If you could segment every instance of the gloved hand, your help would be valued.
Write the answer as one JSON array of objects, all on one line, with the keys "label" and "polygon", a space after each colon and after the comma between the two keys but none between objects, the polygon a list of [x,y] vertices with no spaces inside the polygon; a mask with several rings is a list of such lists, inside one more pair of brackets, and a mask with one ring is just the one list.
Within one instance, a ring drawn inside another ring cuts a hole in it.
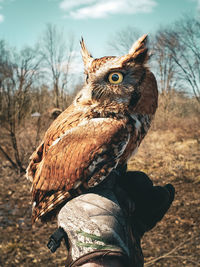
[{"label": "gloved hand", "polygon": [[174,189],[172,185],[167,185],[163,187],[153,186],[152,182],[147,175],[141,172],[125,172],[118,175],[114,174],[104,182],[87,193],[71,200],[61,209],[58,215],[58,225],[63,228],[67,235],[69,241],[67,245],[69,252],[67,260],[67,266],[78,266],[94,259],[105,258],[110,258],[114,257],[119,259],[123,266],[143,266],[144,260],[140,244],[140,240],[145,231],[147,231],[154,227],[157,222],[161,220],[173,201],[174,195]]},{"label": "gloved hand", "polygon": [[117,182],[120,187],[123,188],[130,198],[134,201],[135,205],[135,212],[131,215],[132,219],[131,219],[134,226],[134,230],[136,230],[141,238],[145,232],[151,230],[155,226],[157,222],[161,221],[163,217],[171,205],[174,199],[175,191],[174,187],[170,184],[163,186],[153,186],[153,183],[145,173],[137,171],[129,171],[123,176],[122,180],[121,177],[117,177]]},{"label": "gloved hand", "polygon": [[[117,258],[121,262],[122,266],[143,266],[143,256],[139,243],[138,245],[129,232],[128,222],[121,207],[120,206],[113,189],[116,187],[116,176],[114,175],[98,186],[91,190],[87,193],[73,199],[66,204],[60,211],[58,215],[58,226],[64,229],[68,236],[70,249],[67,261],[67,266],[78,266],[94,259]],[[134,211],[134,203],[132,203],[132,211]],[[134,251],[134,255],[132,258],[132,251]]]}]

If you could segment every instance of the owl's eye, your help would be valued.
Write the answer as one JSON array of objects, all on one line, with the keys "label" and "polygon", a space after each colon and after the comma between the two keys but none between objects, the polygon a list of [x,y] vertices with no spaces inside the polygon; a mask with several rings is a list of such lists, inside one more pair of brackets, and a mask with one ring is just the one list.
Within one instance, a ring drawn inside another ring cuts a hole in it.
[{"label": "owl's eye", "polygon": [[122,82],[123,80],[123,74],[120,72],[113,72],[109,74],[108,79],[111,84],[118,84]]}]

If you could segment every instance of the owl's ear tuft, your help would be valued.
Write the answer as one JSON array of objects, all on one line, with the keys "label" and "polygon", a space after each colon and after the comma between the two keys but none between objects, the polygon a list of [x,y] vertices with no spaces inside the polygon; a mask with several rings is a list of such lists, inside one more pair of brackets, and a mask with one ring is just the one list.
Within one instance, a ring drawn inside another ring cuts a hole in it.
[{"label": "owl's ear tuft", "polygon": [[148,57],[148,46],[147,48],[148,41],[148,37],[146,33],[145,35],[141,36],[133,45],[129,51],[129,56],[133,58],[135,62],[140,63],[145,63],[147,61]]},{"label": "owl's ear tuft", "polygon": [[93,57],[92,56],[87,49],[84,42],[83,37],[81,37],[80,46],[81,44],[81,50],[82,58],[84,63],[84,67],[86,71],[90,66],[92,61],[93,61]]},{"label": "owl's ear tuft", "polygon": [[147,45],[148,38],[147,34],[146,34],[142,36],[134,43],[129,51],[129,55],[133,55],[134,54],[142,49],[143,49],[148,46]]},{"label": "owl's ear tuft", "polygon": [[133,61],[137,63],[144,64],[148,59],[148,54],[147,39],[147,35],[145,34],[136,41],[133,45],[129,51],[129,52],[126,56],[122,57],[122,59],[123,63],[127,63]]}]

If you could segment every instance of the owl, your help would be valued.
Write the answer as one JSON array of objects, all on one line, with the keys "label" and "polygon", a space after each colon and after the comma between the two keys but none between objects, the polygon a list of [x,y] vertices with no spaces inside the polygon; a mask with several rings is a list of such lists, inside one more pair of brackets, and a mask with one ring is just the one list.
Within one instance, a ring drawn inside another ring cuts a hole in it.
[{"label": "owl", "polygon": [[144,35],[134,43],[130,49],[129,53],[120,57],[110,56],[95,59],[88,51],[83,40],[81,40],[82,56],[84,64],[84,70],[86,77],[85,84],[75,98],[72,104],[55,119],[47,131],[43,140],[31,157],[29,165],[27,169],[27,178],[32,181],[32,198],[33,204],[32,221],[33,223],[40,219],[43,221],[48,220],[54,214],[68,201],[74,197],[91,188],[96,186],[114,172],[123,168],[131,156],[135,154],[140,144],[147,132],[157,108],[158,94],[156,79],[147,66],[148,56],[147,35]]}]

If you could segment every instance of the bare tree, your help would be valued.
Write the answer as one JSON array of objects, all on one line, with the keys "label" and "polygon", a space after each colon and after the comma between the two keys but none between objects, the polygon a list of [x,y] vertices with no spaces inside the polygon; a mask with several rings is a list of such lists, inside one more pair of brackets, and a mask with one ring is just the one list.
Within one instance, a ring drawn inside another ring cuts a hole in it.
[{"label": "bare tree", "polygon": [[159,90],[160,90],[162,94],[164,94],[168,93],[173,90],[173,89],[178,88],[177,79],[177,66],[173,59],[173,56],[171,51],[168,47],[165,42],[165,37],[163,37],[163,32],[166,30],[161,29],[156,33],[152,47],[153,59],[151,63],[157,78]]},{"label": "bare tree", "polygon": [[128,27],[117,32],[112,36],[110,38],[108,42],[108,46],[111,51],[116,53],[120,55],[123,54],[127,53],[132,45],[141,35],[140,33],[141,31],[136,28],[128,26]]},{"label": "bare tree", "polygon": [[13,49],[7,50],[4,42],[0,42],[0,90],[1,94],[0,117],[1,126],[6,132],[10,139],[10,143],[6,143],[8,141],[1,138],[0,150],[4,155],[11,163],[13,167],[18,168],[20,172],[24,172],[24,168],[22,162],[22,155],[20,155],[20,151],[17,139],[17,130],[19,126],[27,115],[30,110],[31,104],[31,98],[30,91],[35,79],[38,75],[38,73],[40,62],[36,55],[36,51],[30,48],[25,48],[19,54]]},{"label": "bare tree", "polygon": [[174,61],[179,71],[179,78],[185,86],[189,86],[190,91],[192,91],[196,99],[200,104],[200,22],[193,18],[185,17],[175,23],[171,29],[167,29],[163,32],[162,37],[163,41],[171,53],[172,60]]},{"label": "bare tree", "polygon": [[72,54],[74,47],[74,41],[71,35],[68,40],[68,46],[63,37],[63,32],[59,30],[55,25],[48,24],[46,28],[42,38],[40,42],[41,52],[44,61],[44,65],[48,73],[50,73],[52,82],[55,99],[55,103],[54,104],[56,108],[64,108],[65,104],[65,92],[67,88],[69,76],[69,70],[72,59]]},{"label": "bare tree", "polygon": [[[200,34],[200,22],[196,19],[185,16],[185,17],[175,23],[164,28],[158,31],[154,39],[150,44],[150,50],[152,50],[152,56],[150,64],[156,74],[157,79],[159,83],[159,88],[162,93],[169,93],[172,89],[177,90],[181,89],[183,91],[193,93],[199,103],[200,103]],[[117,32],[108,44],[110,48],[120,54],[126,53],[133,43],[139,36],[139,30],[132,27],[128,27],[121,31]]]}]

